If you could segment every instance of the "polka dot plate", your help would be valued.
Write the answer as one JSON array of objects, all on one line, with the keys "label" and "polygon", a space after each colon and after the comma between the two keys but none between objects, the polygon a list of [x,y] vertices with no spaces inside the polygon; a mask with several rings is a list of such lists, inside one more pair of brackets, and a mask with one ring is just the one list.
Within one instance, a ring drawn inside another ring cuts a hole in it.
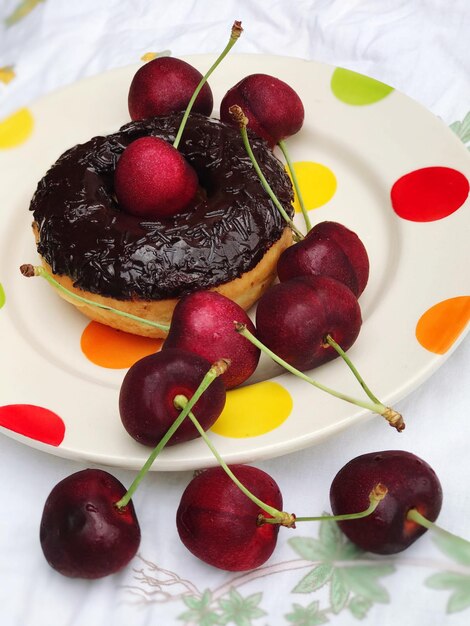
[{"label": "polka dot plate", "polygon": [[[287,81],[301,95],[306,111],[304,128],[287,142],[313,223],[334,219],[358,233],[368,250],[371,263],[370,281],[360,300],[364,322],[360,335],[349,354],[375,394],[390,405],[418,386],[440,366],[463,337],[470,316],[469,263],[469,202],[470,156],[461,142],[441,121],[412,100],[380,82],[345,69],[297,59],[269,56],[234,55],[226,59],[211,81],[216,107],[227,89],[249,73],[262,72]],[[137,67],[127,67],[89,78],[46,97],[0,122],[0,168],[4,181],[0,188],[0,376],[1,384],[0,427],[5,434],[56,455],[129,468],[139,468],[150,451],[131,440],[121,425],[118,410],[119,386],[128,367],[139,358],[160,348],[160,343],[126,335],[88,321],[70,305],[63,301],[45,281],[21,277],[19,265],[37,262],[28,205],[39,179],[65,149],[94,135],[112,132],[128,121],[127,90]],[[374,419],[369,412],[324,394],[263,359],[249,385],[229,392],[226,408],[209,434],[228,462],[241,462],[276,456],[309,446],[367,417]],[[153,469],[179,470],[213,465],[214,459],[201,440],[163,450]],[[311,373],[318,381],[361,399],[362,391],[343,362],[337,359]],[[202,55],[187,59],[204,73],[214,58]],[[303,228],[302,216],[298,214],[295,221]]]}]

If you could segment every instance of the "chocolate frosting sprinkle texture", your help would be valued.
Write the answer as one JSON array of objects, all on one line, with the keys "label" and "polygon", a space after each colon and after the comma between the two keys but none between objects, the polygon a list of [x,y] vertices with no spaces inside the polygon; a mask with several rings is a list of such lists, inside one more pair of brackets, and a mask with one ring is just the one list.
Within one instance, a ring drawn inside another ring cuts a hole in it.
[{"label": "chocolate frosting sprinkle texture", "polygon": [[[114,195],[113,175],[118,158],[127,145],[139,137],[151,135],[173,142],[182,114],[128,123],[115,134],[96,137],[65,152],[39,183],[30,205],[39,232],[38,251],[57,275],[68,275],[74,282],[74,286],[93,293],[122,300],[140,299],[155,300],[179,297],[196,290],[210,288],[235,279],[254,267],[273,243],[280,239],[286,223],[263,189],[246,153],[238,129],[216,120],[195,113],[190,116],[179,149],[198,174],[200,189],[195,200],[184,212],[167,219],[142,220],[121,210]],[[270,185],[289,215],[293,214],[291,184],[282,164],[272,153],[265,142],[252,135],[250,139],[254,153]]]}]

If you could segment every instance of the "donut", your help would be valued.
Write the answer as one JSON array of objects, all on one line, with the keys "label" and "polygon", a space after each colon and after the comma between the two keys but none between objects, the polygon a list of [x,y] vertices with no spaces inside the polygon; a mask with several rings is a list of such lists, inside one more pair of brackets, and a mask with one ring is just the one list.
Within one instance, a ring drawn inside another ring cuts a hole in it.
[{"label": "donut", "polygon": [[[121,211],[114,194],[113,175],[119,156],[130,143],[140,137],[150,135],[173,142],[183,114],[177,114],[128,123],[116,133],[95,137],[66,151],[52,166],[39,183],[30,205],[38,252],[45,267],[64,287],[81,296],[140,317],[166,323],[170,322],[173,309],[180,297],[194,291],[215,289],[248,310],[274,280],[277,260],[284,249],[292,243],[291,231],[263,188],[245,150],[238,129],[222,122],[199,114],[190,114],[179,149],[196,171],[200,185],[196,198],[184,211],[170,218],[146,220]],[[289,215],[293,215],[291,182],[283,166],[264,141],[250,134],[252,149],[268,182]],[[128,332],[154,337],[165,336],[162,331],[102,309],[70,299],[87,317]]]}]

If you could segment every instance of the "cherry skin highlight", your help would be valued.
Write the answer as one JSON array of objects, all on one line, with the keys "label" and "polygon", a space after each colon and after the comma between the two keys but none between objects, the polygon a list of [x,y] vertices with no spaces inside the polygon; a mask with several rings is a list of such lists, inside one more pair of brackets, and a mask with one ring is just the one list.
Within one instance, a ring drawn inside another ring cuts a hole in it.
[{"label": "cherry skin highlight", "polygon": [[228,390],[246,381],[256,369],[260,355],[260,350],[236,332],[234,325],[234,320],[245,324],[250,332],[256,333],[254,326],[246,313],[237,303],[214,291],[203,291],[184,296],[177,304],[173,313],[170,330],[162,348],[163,351],[169,348],[178,348],[195,353],[205,358],[212,363],[222,358],[227,358],[231,361],[231,365],[221,378]]},{"label": "cherry skin highlight", "polygon": [[181,212],[186,208],[195,197],[198,187],[198,179],[195,171],[179,151],[162,139],[155,137],[142,137],[130,143],[120,156],[115,171],[114,183],[116,196],[120,207],[125,211],[140,218],[166,218]]},{"label": "cherry skin highlight", "polygon": [[272,351],[298,370],[309,370],[338,356],[336,351],[325,342],[328,334],[346,351],[353,345],[359,333],[362,322],[360,308],[356,298],[349,288],[335,279],[323,276],[304,276],[286,281],[273,286],[259,300],[256,315],[257,338]]},{"label": "cherry skin highlight", "polygon": [[338,522],[341,529],[351,541],[364,550],[379,554],[392,554],[404,550],[415,541],[427,530],[407,517],[409,509],[415,509],[433,523],[438,516],[442,503],[442,490],[440,482],[433,469],[424,461],[412,453],[398,450],[391,450],[365,454],[354,458],[339,471],[332,482],[330,492],[330,501],[334,515],[354,512],[366,509],[369,503],[368,498],[370,492],[377,483],[381,483],[388,489],[388,493],[371,515],[361,519]]},{"label": "cherry skin highlight", "polygon": [[304,239],[286,249],[279,258],[277,268],[278,277],[281,282],[300,276],[317,275],[329,276],[345,284],[358,298],[367,286],[369,274],[369,261],[366,249],[357,234],[337,222],[325,221],[314,226],[307,234]]},{"label": "cherry skin highlight", "polygon": [[[176,515],[177,529],[181,540],[189,551],[203,561],[217,568],[230,571],[244,571],[254,569],[262,565],[272,554],[276,546],[279,524],[258,524],[258,515],[268,516],[259,506],[255,504],[235,485],[221,467],[215,467],[204,471],[196,476],[189,484],[183,494]],[[235,465],[230,468],[243,485],[265,503],[282,512],[282,496],[276,483],[268,474],[254,467],[243,465]]]},{"label": "cherry skin highlight", "polygon": [[[179,59],[171,57],[161,57],[148,62],[137,71],[131,83],[128,98],[129,112],[132,120],[139,120],[157,116],[166,116],[186,109],[193,94],[202,78],[202,74],[188,63]],[[211,114],[213,106],[213,95],[208,83],[205,83],[195,101],[193,107],[193,111],[207,116]]]},{"label": "cherry skin highlight", "polygon": [[132,502],[119,510],[115,505],[127,491],[118,480],[107,472],[97,469],[87,469],[66,477],[53,488],[45,503],[40,526],[40,543],[47,561],[53,568],[65,576],[92,579],[103,577],[116,572],[126,566],[136,553],[140,543],[140,529]]},{"label": "cherry skin highlight", "polygon": [[286,83],[275,77],[264,74],[252,74],[241,80],[226,93],[220,105],[220,117],[223,122],[235,124],[229,110],[232,105],[239,105],[248,119],[248,127],[274,147],[279,141],[297,133],[303,125],[305,112],[301,99],[295,91]]},{"label": "cherry skin highlight", "polygon": [[[119,398],[119,409],[122,422],[128,433],[138,442],[154,448],[182,411],[174,405],[175,396],[182,395],[189,399],[194,393],[210,368],[212,363],[197,355],[178,349],[169,349],[141,358],[127,372],[122,383]],[[193,408],[192,412],[205,430],[209,429],[224,409],[226,394],[223,382],[218,377],[202,395]],[[172,445],[200,437],[198,432],[188,417],[181,425],[170,439],[167,445]]]}]

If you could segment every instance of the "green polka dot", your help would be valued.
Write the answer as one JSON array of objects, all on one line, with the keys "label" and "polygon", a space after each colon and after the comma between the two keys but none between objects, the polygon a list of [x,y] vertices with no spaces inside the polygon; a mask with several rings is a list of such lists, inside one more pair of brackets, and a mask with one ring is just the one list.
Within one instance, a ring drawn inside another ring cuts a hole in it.
[{"label": "green polka dot", "polygon": [[336,68],[332,75],[331,84],[331,88],[335,96],[344,103],[352,105],[365,105],[372,104],[384,98],[393,91],[393,87],[369,77],[343,68]]},{"label": "green polka dot", "polygon": [[4,306],[6,299],[4,290],[1,283],[0,284],[0,309]]}]

